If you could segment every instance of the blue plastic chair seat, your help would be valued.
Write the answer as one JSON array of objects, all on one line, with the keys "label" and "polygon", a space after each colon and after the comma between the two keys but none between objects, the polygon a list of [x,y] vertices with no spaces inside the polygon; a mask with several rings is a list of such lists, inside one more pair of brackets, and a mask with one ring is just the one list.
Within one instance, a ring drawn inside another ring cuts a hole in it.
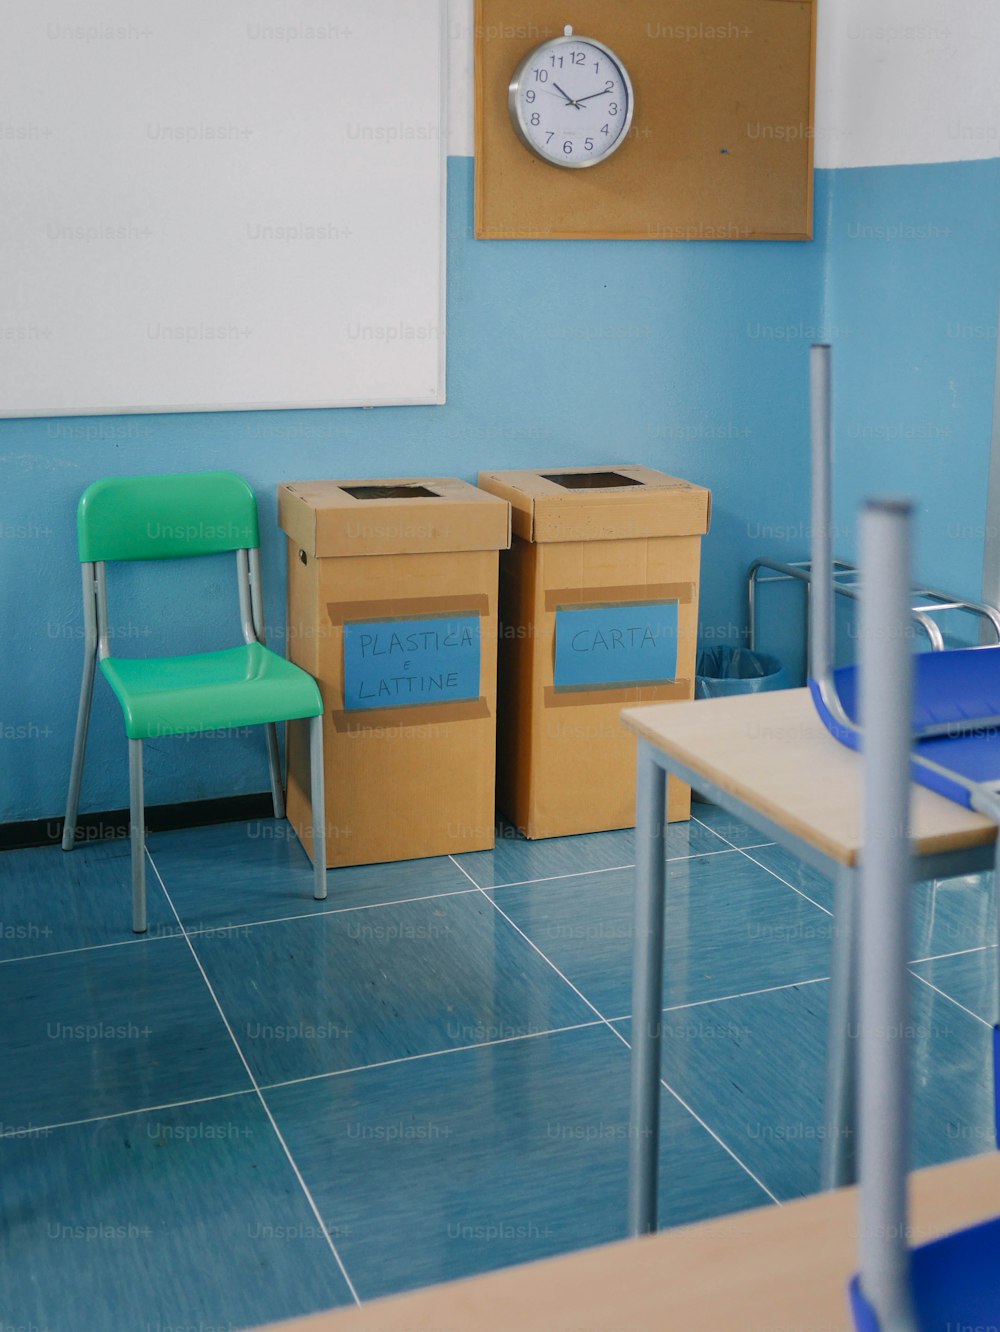
[{"label": "blue plastic chair seat", "polygon": [[[916,1248],[911,1253],[911,1269],[914,1303],[920,1332],[957,1332],[961,1329],[985,1329],[997,1326],[1000,1315],[1000,1218],[996,1218]],[[859,1332],[879,1332],[879,1325],[861,1290],[856,1276],[850,1286],[851,1305]]]},{"label": "blue plastic chair seat", "polygon": [[164,658],[104,658],[99,664],[123,710],[128,738],[133,739],[234,728],[318,716],[323,710],[319,689],[314,679],[297,666],[257,642],[215,652]]},{"label": "blue plastic chair seat", "polygon": [[[913,733],[916,740],[940,734],[950,738],[969,730],[1000,727],[1000,645],[978,648],[967,648],[917,654],[914,658],[913,696],[914,700]],[[833,672],[834,682],[844,710],[853,722],[857,723],[857,671],[854,665],[840,668]]]},{"label": "blue plastic chair seat", "polygon": [[[1000,782],[1000,727],[994,727],[916,740],[914,744],[911,774],[914,781],[965,807],[972,807],[973,790],[969,784],[995,785]],[[829,710],[815,681],[810,680],[809,685],[815,706],[825,726],[840,743],[855,750],[861,749],[861,736],[858,730],[843,725]],[[850,719],[857,725],[856,699],[853,690],[853,676],[846,677],[839,670],[835,675],[835,683],[843,706]],[[926,654],[929,658],[945,654]]]}]

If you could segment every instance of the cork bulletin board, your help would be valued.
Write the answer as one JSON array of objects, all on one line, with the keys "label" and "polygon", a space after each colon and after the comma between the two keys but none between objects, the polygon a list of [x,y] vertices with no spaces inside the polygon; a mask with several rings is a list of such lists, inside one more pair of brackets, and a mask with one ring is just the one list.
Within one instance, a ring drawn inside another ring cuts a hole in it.
[{"label": "cork bulletin board", "polygon": [[[475,51],[475,235],[484,239],[811,239],[816,0],[476,0]],[[627,67],[633,84],[635,112],[626,143],[609,159],[584,171],[557,168],[536,157],[516,138],[507,109],[508,83],[521,58],[536,46],[562,33],[566,25],[609,46]]]}]

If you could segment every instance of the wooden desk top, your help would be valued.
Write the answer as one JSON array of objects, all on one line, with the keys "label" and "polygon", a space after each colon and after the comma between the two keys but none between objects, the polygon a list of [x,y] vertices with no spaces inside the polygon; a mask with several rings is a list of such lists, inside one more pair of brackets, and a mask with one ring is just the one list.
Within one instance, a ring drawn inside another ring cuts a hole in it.
[{"label": "wooden desk top", "polygon": [[[664,1232],[636,1241],[618,1243],[336,1311],[270,1326],[270,1332],[667,1332],[850,1332],[847,1285],[856,1268],[855,1234],[856,1190],[846,1189]],[[915,1173],[911,1179],[911,1224],[914,1244],[996,1215],[1000,1206],[1000,1154],[990,1154]]]},{"label": "wooden desk top", "polygon": [[[691,769],[841,864],[856,865],[861,841],[861,816],[858,755],[831,737],[816,712],[807,688],[623,709],[623,725]],[[997,835],[994,822],[915,784],[910,821],[917,851],[926,855],[991,844]]]}]

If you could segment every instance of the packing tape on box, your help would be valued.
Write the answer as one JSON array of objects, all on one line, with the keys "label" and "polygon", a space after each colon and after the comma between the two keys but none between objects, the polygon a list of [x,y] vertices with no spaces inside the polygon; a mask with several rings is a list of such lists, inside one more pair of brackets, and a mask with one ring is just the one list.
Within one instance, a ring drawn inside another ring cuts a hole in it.
[{"label": "packing tape on box", "polygon": [[473,594],[391,599],[328,603],[327,612],[331,626],[342,626],[348,621],[398,620],[453,615],[469,615],[488,616],[491,610],[489,597],[484,594]]},{"label": "packing tape on box", "polygon": [[489,719],[491,715],[487,700],[482,698],[460,702],[353,711],[333,710],[327,715],[337,733],[355,733],[377,731],[397,732],[402,729],[419,733],[420,728],[457,722]]},{"label": "packing tape on box", "polygon": [[620,706],[631,706],[648,703],[683,700],[690,700],[693,696],[692,684],[690,680],[679,679],[671,682],[657,683],[638,683],[625,687],[611,687],[586,690],[548,686],[543,690],[544,706],[550,708],[614,704]]},{"label": "packing tape on box", "polygon": [[545,611],[551,612],[577,605],[608,606],[667,601],[675,601],[683,605],[692,602],[694,594],[694,584],[690,582],[677,583],[583,588],[549,589],[545,591]]}]

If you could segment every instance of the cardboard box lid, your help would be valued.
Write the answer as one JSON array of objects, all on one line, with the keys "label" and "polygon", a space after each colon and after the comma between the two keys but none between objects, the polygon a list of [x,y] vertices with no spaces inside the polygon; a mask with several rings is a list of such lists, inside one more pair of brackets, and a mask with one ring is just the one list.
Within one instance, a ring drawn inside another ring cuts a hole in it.
[{"label": "cardboard box lid", "polygon": [[509,503],[464,481],[451,478],[406,478],[398,479],[324,480],[281,483],[278,492],[278,525],[303,551],[317,558],[508,549],[511,541]]},{"label": "cardboard box lid", "polygon": [[521,539],[536,542],[603,540],[705,534],[709,529],[712,495],[708,489],[641,465],[612,466],[483,472],[478,477],[479,486],[511,502],[513,531]]}]

